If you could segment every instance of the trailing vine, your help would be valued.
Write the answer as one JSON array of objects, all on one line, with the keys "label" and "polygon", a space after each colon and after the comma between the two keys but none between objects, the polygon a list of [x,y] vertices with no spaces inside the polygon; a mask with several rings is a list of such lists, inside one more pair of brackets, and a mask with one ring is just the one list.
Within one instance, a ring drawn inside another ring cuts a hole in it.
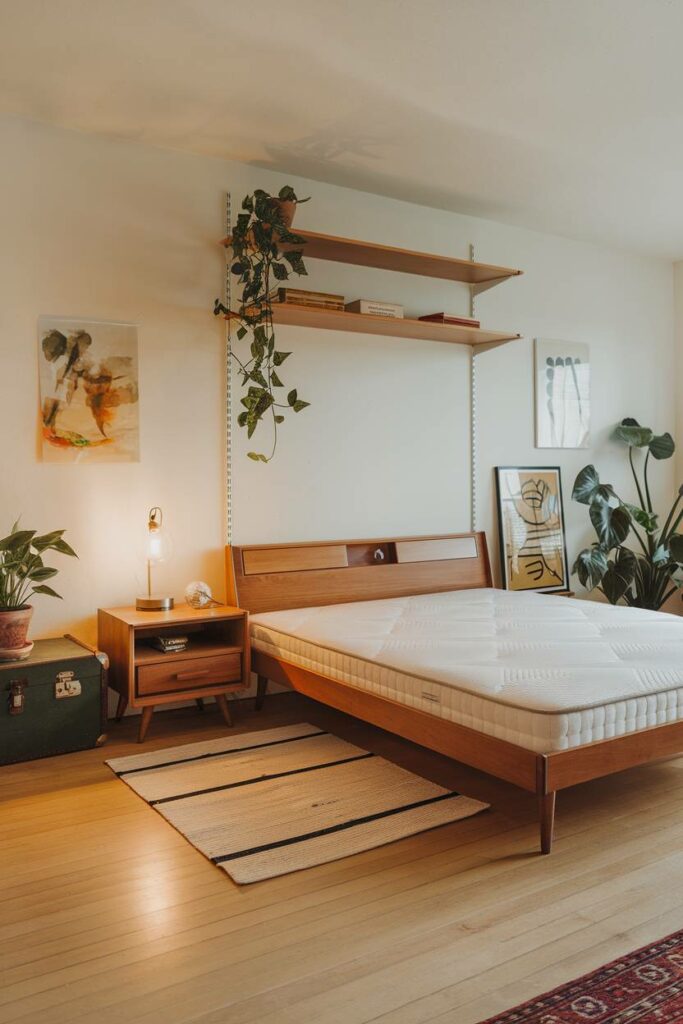
[{"label": "trailing vine", "polygon": [[298,200],[291,186],[284,186],[276,197],[260,189],[244,198],[231,239],[233,259],[230,271],[236,277],[241,288],[240,306],[234,311],[216,299],[214,313],[239,322],[236,335],[239,342],[251,334],[249,356],[243,359],[231,349],[231,355],[239,367],[242,387],[247,391],[240,400],[243,408],[238,417],[238,426],[246,428],[249,440],[260,423],[268,418],[272,424],[273,438],[270,456],[250,450],[247,455],[252,460],[267,463],[273,458],[277,447],[278,427],[284,420],[286,411],[300,412],[310,404],[300,399],[296,389],[289,390],[284,401],[278,401],[285,386],[277,371],[292,353],[276,349],[272,306],[274,290],[288,280],[291,273],[301,276],[308,274],[302,256],[305,239],[290,230],[292,205],[309,199]]}]

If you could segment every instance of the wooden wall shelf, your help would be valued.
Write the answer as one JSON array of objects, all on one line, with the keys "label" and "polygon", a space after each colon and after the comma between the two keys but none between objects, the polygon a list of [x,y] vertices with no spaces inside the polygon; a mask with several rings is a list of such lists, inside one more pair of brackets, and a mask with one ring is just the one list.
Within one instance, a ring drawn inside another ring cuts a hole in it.
[{"label": "wooden wall shelf", "polygon": [[[293,231],[306,240],[303,250],[304,259],[314,258],[464,283],[472,286],[475,292],[482,291],[512,277],[521,276],[521,270],[480,263],[464,259],[436,255],[319,233],[300,230],[293,226]],[[301,247],[289,244],[281,248],[289,250]],[[223,245],[229,246],[232,242],[230,237],[223,240]]]},{"label": "wooden wall shelf", "polygon": [[496,332],[464,326],[456,326],[408,318],[395,318],[341,311],[275,303],[273,307],[273,319],[276,324],[405,338],[434,341],[470,346],[482,351],[519,339],[522,335],[511,332]]}]

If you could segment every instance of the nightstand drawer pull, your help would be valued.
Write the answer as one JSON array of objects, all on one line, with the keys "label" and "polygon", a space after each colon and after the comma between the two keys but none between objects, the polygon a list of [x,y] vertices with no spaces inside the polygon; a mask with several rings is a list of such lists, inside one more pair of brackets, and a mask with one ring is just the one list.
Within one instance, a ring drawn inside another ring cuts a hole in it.
[{"label": "nightstand drawer pull", "polygon": [[137,695],[141,697],[178,693],[185,691],[196,691],[205,688],[242,683],[242,655],[238,650],[205,657],[187,658],[174,660],[170,655],[169,660],[138,666],[136,685]]},{"label": "nightstand drawer pull", "polygon": [[188,681],[206,677],[209,674],[208,669],[202,671],[188,672],[177,672],[175,678],[184,681]]}]

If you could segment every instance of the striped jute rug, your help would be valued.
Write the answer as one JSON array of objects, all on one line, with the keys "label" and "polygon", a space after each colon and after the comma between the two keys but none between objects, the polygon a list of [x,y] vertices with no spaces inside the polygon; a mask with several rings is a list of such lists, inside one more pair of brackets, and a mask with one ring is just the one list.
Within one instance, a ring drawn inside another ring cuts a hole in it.
[{"label": "striped jute rug", "polygon": [[110,768],[201,851],[239,883],[248,883],[339,859],[479,812],[489,806],[433,784],[373,754],[306,723],[223,738],[106,761]]}]

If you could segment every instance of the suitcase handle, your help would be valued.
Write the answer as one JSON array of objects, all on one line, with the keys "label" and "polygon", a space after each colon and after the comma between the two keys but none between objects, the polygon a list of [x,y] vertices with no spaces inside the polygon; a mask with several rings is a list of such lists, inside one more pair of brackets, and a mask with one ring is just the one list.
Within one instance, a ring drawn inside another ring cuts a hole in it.
[{"label": "suitcase handle", "polygon": [[25,705],[25,690],[28,685],[28,679],[11,679],[8,687],[9,691],[8,710],[10,715],[15,716],[23,713]]}]

